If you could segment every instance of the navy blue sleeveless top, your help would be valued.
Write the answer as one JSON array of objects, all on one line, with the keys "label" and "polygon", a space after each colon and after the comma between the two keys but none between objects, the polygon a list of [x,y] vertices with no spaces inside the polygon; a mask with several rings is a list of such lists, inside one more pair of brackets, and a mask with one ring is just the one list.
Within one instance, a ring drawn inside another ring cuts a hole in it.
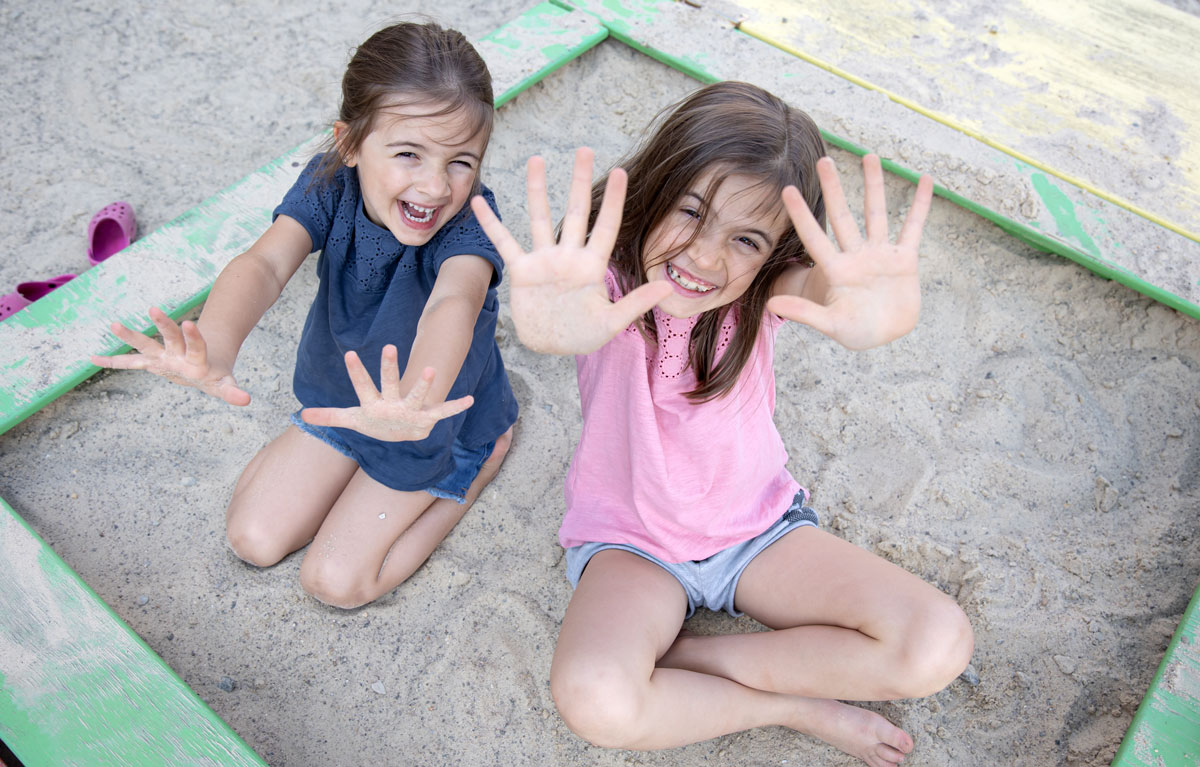
[{"label": "navy blue sleeveless top", "polygon": [[[404,246],[389,231],[371,222],[364,211],[356,170],[342,166],[329,183],[313,178],[321,155],[313,158],[273,214],[286,215],[300,223],[310,235],[313,251],[322,250],[317,263],[320,284],[301,336],[293,384],[295,396],[304,407],[351,407],[359,404],[342,359],[346,351],[355,350],[378,388],[381,349],[389,342],[397,346],[401,372],[405,369],[418,322],[442,264],[450,257],[470,254],[486,259],[495,271],[475,326],[470,348],[447,400],[473,394],[475,404],[460,415],[440,421],[425,440],[414,442],[383,442],[348,429],[336,429],[361,467],[370,477],[393,489],[408,491],[425,489],[450,474],[453,464],[450,447],[456,440],[471,449],[493,442],[515,422],[518,408],[494,338],[499,305],[496,289],[502,277],[502,261],[467,205],[423,246]],[[491,209],[498,212],[493,194],[486,187],[481,191]]]}]

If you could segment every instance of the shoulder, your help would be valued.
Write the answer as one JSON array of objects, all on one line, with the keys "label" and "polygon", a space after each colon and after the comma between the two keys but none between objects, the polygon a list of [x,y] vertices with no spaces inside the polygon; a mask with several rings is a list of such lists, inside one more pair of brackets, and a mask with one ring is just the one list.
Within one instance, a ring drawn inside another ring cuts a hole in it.
[{"label": "shoulder", "polygon": [[285,202],[294,202],[307,201],[324,205],[335,204],[349,191],[352,195],[357,194],[357,175],[353,169],[339,164],[331,172],[328,168],[328,153],[320,153],[311,158],[285,197]]}]

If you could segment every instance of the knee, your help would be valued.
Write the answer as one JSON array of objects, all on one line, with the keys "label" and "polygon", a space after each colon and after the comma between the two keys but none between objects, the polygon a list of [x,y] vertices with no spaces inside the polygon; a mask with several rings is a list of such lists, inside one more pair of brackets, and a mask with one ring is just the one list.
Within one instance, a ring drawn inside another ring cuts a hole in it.
[{"label": "knee", "polygon": [[302,563],[300,573],[300,583],[305,592],[324,604],[343,609],[351,609],[359,607],[370,602],[373,598],[362,578],[342,563],[309,552]]},{"label": "knee", "polygon": [[898,680],[902,680],[896,698],[917,698],[932,695],[950,684],[967,667],[973,651],[973,631],[966,615],[952,599],[944,597],[916,612],[910,625],[898,647]]},{"label": "knee", "polygon": [[593,664],[579,662],[572,664],[557,664],[552,668],[550,682],[551,692],[561,717],[572,732],[596,746],[607,748],[630,748],[636,746],[641,716],[641,687],[621,669],[605,668],[603,662]]},{"label": "knee", "polygon": [[228,545],[235,555],[249,564],[259,567],[269,567],[275,565],[291,552],[279,539],[269,527],[260,520],[247,520],[231,516],[227,523],[226,537]]},{"label": "knee", "polygon": [[496,471],[504,459],[511,445],[513,430],[511,426],[506,432],[496,439],[493,449],[488,457],[485,461],[485,465]]}]

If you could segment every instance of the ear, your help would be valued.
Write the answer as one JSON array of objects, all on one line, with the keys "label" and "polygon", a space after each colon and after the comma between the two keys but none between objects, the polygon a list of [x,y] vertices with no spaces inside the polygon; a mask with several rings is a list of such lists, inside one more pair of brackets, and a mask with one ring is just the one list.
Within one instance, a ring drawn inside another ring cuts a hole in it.
[{"label": "ear", "polygon": [[344,146],[349,128],[348,124],[340,120],[334,122],[333,127],[334,141],[339,155],[343,163],[348,167],[354,167],[357,163],[357,158],[356,153],[349,152],[345,150]]}]

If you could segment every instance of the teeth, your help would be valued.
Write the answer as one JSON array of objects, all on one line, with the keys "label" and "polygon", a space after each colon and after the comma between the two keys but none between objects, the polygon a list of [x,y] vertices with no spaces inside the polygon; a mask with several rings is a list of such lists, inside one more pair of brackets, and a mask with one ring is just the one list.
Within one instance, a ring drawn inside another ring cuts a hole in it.
[{"label": "teeth", "polygon": [[668,263],[666,267],[668,275],[673,281],[691,291],[705,293],[715,289],[715,286],[704,286],[691,281],[684,277],[679,271],[674,268],[672,264]]},{"label": "teeth", "polygon": [[431,219],[437,208],[433,207],[428,208],[407,202],[403,202],[402,206],[407,217],[417,223],[426,223]]}]

